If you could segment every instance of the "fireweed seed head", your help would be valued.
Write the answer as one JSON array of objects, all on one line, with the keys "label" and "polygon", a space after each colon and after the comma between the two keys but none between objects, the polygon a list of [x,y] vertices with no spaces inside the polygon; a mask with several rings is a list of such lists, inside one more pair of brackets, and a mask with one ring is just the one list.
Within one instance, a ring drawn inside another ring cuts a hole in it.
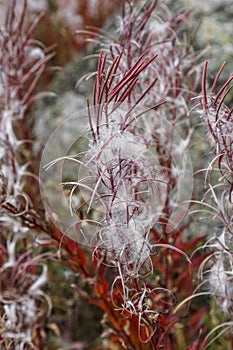
[{"label": "fireweed seed head", "polygon": [[[167,121],[157,116],[154,111],[143,107],[124,103],[120,104],[109,104],[107,109],[102,106],[93,106],[79,112],[64,121],[53,133],[45,146],[41,161],[40,172],[41,191],[44,204],[53,221],[59,222],[65,234],[82,244],[94,247],[100,246],[108,251],[113,258],[123,265],[126,260],[131,262],[133,273],[137,272],[137,266],[141,266],[150,253],[149,234],[150,230],[162,214],[167,193],[173,191],[173,204],[169,220],[170,230],[174,229],[182,219],[187,211],[192,192],[192,165],[183,140],[174,127]],[[167,174],[159,150],[169,154],[173,164],[173,172],[176,178],[176,189],[168,188]],[[150,130],[147,120],[153,116],[158,119],[156,126],[157,130]],[[163,136],[172,132],[173,147],[163,142],[169,138]],[[141,252],[142,259],[136,260],[135,256]]]},{"label": "fireweed seed head", "polygon": [[[100,128],[101,139],[92,146],[84,157],[84,166],[80,166],[78,179],[83,184],[85,183],[88,187],[82,186],[81,191],[82,195],[89,207],[95,207],[104,204],[103,211],[108,207],[108,211],[106,219],[109,220],[113,217],[118,217],[118,222],[127,224],[131,218],[147,224],[152,224],[160,213],[164,203],[164,197],[162,189],[166,187],[165,179],[161,168],[152,152],[147,146],[143,138],[134,134],[139,131],[134,127],[133,133],[127,130],[121,131],[115,131],[108,133],[105,125]],[[117,128],[120,129],[120,124],[113,125],[113,129]],[[90,198],[89,188],[93,190]]]},{"label": "fireweed seed head", "polygon": [[[228,106],[221,101],[216,101],[216,96],[212,93],[206,95],[207,109],[206,109],[204,118],[207,125],[211,140],[211,142],[216,148],[216,153],[222,152],[226,149],[226,153],[231,153],[233,148],[233,140],[232,136],[233,132],[233,119],[232,112]],[[203,99],[201,103],[203,106]]]},{"label": "fireweed seed head", "polygon": [[233,295],[232,279],[233,269],[233,259],[232,254],[226,244],[225,237],[225,233],[223,233],[220,238],[216,241],[215,248],[216,250],[213,257],[212,265],[209,272],[209,279],[208,277],[210,289],[215,296],[217,302],[222,311],[229,317],[233,319],[232,299]]},{"label": "fireweed seed head", "polygon": [[114,266],[119,265],[121,266],[122,274],[127,277],[137,277],[138,274],[141,268],[149,258],[151,253],[151,246],[149,242],[149,227],[145,227],[140,224],[135,222],[131,219],[128,225],[117,223],[113,221],[110,225],[102,229],[98,233],[98,237],[99,247],[105,249],[103,250],[107,252],[107,256],[110,262]]},{"label": "fireweed seed head", "polygon": [[[233,77],[232,73],[222,86],[216,92],[216,87],[219,79],[226,64],[226,62],[223,63],[218,72],[211,87],[210,92],[207,92],[207,73],[208,61],[206,61],[203,69],[202,82],[202,95],[200,99],[201,110],[201,114],[203,115],[212,143],[215,149],[215,154],[225,156],[221,158],[226,160],[228,166],[232,173],[233,169],[233,140],[232,136],[233,132],[233,123],[232,108],[230,108],[225,104],[228,97],[232,89],[232,83]],[[221,166],[221,159],[219,163]]]}]

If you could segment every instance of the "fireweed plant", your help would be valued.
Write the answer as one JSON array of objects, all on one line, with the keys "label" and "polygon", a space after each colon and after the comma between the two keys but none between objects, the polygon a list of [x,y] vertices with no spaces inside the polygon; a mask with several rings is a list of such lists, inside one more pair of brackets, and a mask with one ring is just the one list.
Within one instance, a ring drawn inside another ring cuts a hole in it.
[{"label": "fireweed plant", "polygon": [[[71,286],[88,302],[99,306],[103,311],[102,328],[102,344],[95,349],[206,349],[216,339],[215,334],[232,328],[231,289],[232,259],[231,247],[232,223],[232,111],[225,104],[230,88],[232,77],[216,92],[221,68],[208,94],[206,85],[207,63],[204,68],[199,108],[214,149],[213,160],[207,169],[206,181],[209,186],[201,204],[213,213],[214,220],[223,226],[220,234],[205,243],[206,251],[199,248],[207,239],[204,235],[193,238],[188,236],[191,220],[189,205],[192,193],[192,165],[187,151],[192,134],[188,114],[190,102],[196,95],[199,80],[200,56],[195,54],[182,28],[191,13],[182,11],[172,15],[164,4],[157,1],[130,2],[124,0],[122,14],[118,19],[116,38],[95,29],[77,34],[86,34],[99,47],[97,72],[89,73],[79,84],[94,76],[92,99],[87,99],[87,108],[68,119],[55,130],[45,147],[41,162],[40,180],[29,162],[34,156],[29,114],[34,102],[45,94],[37,91],[38,80],[45,74],[46,65],[52,56],[49,50],[32,38],[39,18],[26,30],[25,22],[26,0],[20,14],[15,13],[14,0],[6,18],[6,25],[1,28],[0,77],[1,112],[0,117],[1,172],[0,177],[1,212],[0,301],[0,345],[5,349],[43,349],[50,343],[45,334],[46,321],[51,311],[51,301],[42,288],[48,282],[46,261],[51,255],[52,247],[57,247],[57,260],[77,273],[77,283]],[[209,304],[202,300],[207,294],[214,296],[228,319],[215,328],[208,323]],[[33,176],[40,184],[45,213],[38,209],[39,186],[29,181]],[[196,278],[198,270],[203,279],[199,286]],[[56,183],[52,193],[49,182],[52,178]],[[41,233],[46,234],[46,239],[35,241]],[[43,254],[37,242],[45,249]],[[216,172],[221,180],[216,182]],[[58,202],[61,210],[56,211]]]},{"label": "fireweed plant", "polygon": [[[109,338],[123,348],[171,348],[175,345],[185,347],[185,335],[179,336],[173,328],[179,319],[180,313],[173,313],[175,305],[193,293],[193,275],[206,255],[193,259],[191,265],[187,253],[201,242],[204,237],[199,237],[187,243],[182,236],[189,225],[189,221],[177,228],[188,209],[187,201],[191,199],[192,187],[192,168],[186,150],[192,133],[187,116],[189,103],[195,92],[199,76],[198,60],[189,44],[178,41],[179,25],[188,17],[189,13],[179,13],[171,17],[165,6],[159,7],[156,1],[143,3],[139,8],[126,1],[123,5],[123,14],[120,22],[118,38],[112,38],[103,32],[96,38],[97,33],[84,31],[77,33],[95,36],[91,40],[100,45],[97,72],[88,74],[82,80],[89,79],[96,74],[91,103],[87,99],[87,109],[68,119],[54,133],[46,145],[42,159],[41,179],[43,193],[47,193],[46,183],[52,175],[57,174],[58,193],[60,184],[70,194],[68,204],[71,220],[65,218],[65,235],[93,248],[92,260],[106,273],[110,273],[112,282],[108,282],[102,275],[98,289],[112,305],[114,313],[129,330],[119,325],[122,336],[117,332],[115,322]],[[63,151],[58,155],[59,141],[71,124],[75,132],[67,143],[63,142]],[[61,189],[60,196],[47,195],[44,201],[49,209],[58,201],[63,205],[64,197]],[[208,310],[202,306],[191,318],[197,318],[204,328],[203,314]],[[198,340],[189,333],[186,340],[196,346]],[[72,181],[65,181],[67,171]],[[73,174],[66,169],[71,165]],[[106,311],[106,305],[100,303],[101,307]]]},{"label": "fireweed plant", "polygon": [[[29,107],[44,93],[38,94],[34,91],[39,79],[45,70],[46,64],[52,56],[32,38],[36,25],[40,18],[35,19],[25,35],[24,30],[26,3],[25,1],[20,14],[16,15],[14,11],[15,3],[14,0],[6,15],[6,22],[0,29],[0,97],[1,101],[0,110],[0,204],[0,249],[1,253],[0,262],[0,349],[30,349],[41,348],[44,328],[51,310],[51,304],[49,296],[44,293],[41,288],[48,282],[46,260],[51,253],[43,253],[34,243],[34,236],[29,227],[44,225],[40,222],[38,214],[33,210],[31,200],[24,190],[26,182],[26,178],[36,176],[31,174],[28,154],[32,147],[32,138],[26,126]],[[33,254],[33,249],[38,253]]]},{"label": "fireweed plant", "polygon": [[209,92],[207,92],[207,70],[208,62],[206,62],[203,69],[202,86],[202,95],[200,100],[200,104],[202,109],[201,114],[206,127],[213,150],[213,156],[205,172],[205,179],[207,190],[201,202],[202,206],[208,215],[209,219],[214,221],[216,229],[215,234],[211,235],[206,245],[212,252],[212,253],[203,263],[200,269],[200,274],[202,278],[203,284],[208,283],[211,292],[215,297],[217,304],[226,316],[226,321],[216,327],[206,338],[204,344],[208,344],[210,337],[215,335],[211,341],[212,344],[219,335],[227,331],[232,328],[233,315],[232,310],[232,245],[233,223],[233,120],[232,113],[233,109],[228,107],[225,101],[230,100],[230,94],[232,87],[231,83],[233,79],[233,75],[230,76],[222,86],[218,87],[218,81],[227,62],[223,63],[213,82]]}]

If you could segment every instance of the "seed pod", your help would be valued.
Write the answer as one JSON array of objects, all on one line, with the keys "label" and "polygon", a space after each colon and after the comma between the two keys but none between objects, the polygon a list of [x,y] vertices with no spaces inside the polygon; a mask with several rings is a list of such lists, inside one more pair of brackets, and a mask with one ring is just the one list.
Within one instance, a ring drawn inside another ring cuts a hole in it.
[{"label": "seed pod", "polygon": [[1,204],[6,201],[7,195],[7,180],[2,171],[0,169],[0,204]]}]

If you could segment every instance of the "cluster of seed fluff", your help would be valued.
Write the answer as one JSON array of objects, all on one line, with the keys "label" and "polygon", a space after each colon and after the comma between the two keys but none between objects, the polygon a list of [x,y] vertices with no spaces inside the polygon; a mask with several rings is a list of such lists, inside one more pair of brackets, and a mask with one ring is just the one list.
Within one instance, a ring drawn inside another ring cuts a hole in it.
[{"label": "cluster of seed fluff", "polygon": [[[162,210],[164,198],[162,189],[165,185],[161,170],[155,161],[155,157],[145,141],[132,117],[127,114],[127,110],[119,108],[112,113],[108,111],[108,122],[102,115],[102,122],[98,124],[98,128],[93,129],[94,133],[99,135],[94,140],[90,138],[89,150],[83,159],[83,166],[79,171],[79,184],[83,195],[90,208],[98,209],[101,218],[96,232],[97,246],[106,250],[111,261],[121,269],[127,276],[137,276],[141,267],[150,256],[151,248],[149,237],[150,230],[156,219]],[[122,127],[127,123],[129,127]]]},{"label": "cluster of seed fluff", "polygon": [[233,268],[233,258],[231,250],[233,245],[232,244],[232,232],[225,229],[222,234],[215,242],[214,245],[215,251],[213,259],[213,264],[210,269],[209,276],[209,283],[211,292],[214,294],[217,302],[222,311],[231,319],[233,319],[233,310],[232,306],[233,290],[232,282]]}]

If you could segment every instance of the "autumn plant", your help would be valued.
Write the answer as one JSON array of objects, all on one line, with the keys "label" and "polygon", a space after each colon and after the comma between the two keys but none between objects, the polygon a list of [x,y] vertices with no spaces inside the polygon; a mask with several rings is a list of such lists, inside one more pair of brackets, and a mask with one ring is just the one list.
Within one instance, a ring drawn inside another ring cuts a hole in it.
[{"label": "autumn plant", "polygon": [[[34,121],[30,113],[35,102],[47,93],[38,92],[38,82],[44,75],[53,53],[32,37],[40,17],[26,30],[26,1],[18,16],[14,10],[14,1],[6,16],[5,26],[1,28],[0,81],[1,107],[0,112],[1,144],[0,183],[1,206],[0,311],[0,345],[6,349],[36,349],[49,348],[49,320],[51,316],[53,296],[43,289],[48,283],[48,260],[58,261],[62,269],[65,265],[78,276],[71,287],[88,303],[97,305],[102,311],[102,334],[96,349],[205,349],[214,344],[218,345],[218,337],[224,332],[232,329],[231,285],[232,265],[232,209],[233,171],[232,110],[228,106],[232,77],[221,87],[218,82],[225,64],[219,69],[209,93],[207,85],[207,63],[203,67],[202,93],[198,94],[202,63],[200,53],[195,53],[183,29],[192,11],[182,11],[172,14],[162,1],[122,1],[122,13],[116,19],[114,36],[102,30],[91,28],[76,33],[94,44],[96,51],[92,56],[97,59],[96,70],[85,75],[78,81],[78,85],[85,84],[87,80],[93,81],[93,88],[86,100],[86,108],[67,119],[52,133],[43,151],[39,176],[32,160],[36,158],[32,133]],[[192,144],[193,127],[192,118],[199,118],[210,140],[213,158],[205,169],[198,169],[205,174],[206,191],[203,198],[192,199],[193,179],[192,161],[188,151]],[[200,230],[193,213],[210,214],[220,231],[212,233],[205,230],[198,235],[192,233]],[[225,315],[219,324],[211,324],[211,304],[213,299]],[[193,101],[198,104],[190,117]],[[44,209],[39,209],[43,201]]]},{"label": "autumn plant", "polygon": [[51,56],[32,39],[33,34],[38,18],[28,30],[27,34],[24,33],[24,26],[26,2],[18,19],[14,11],[15,0],[8,12],[5,25],[0,28],[0,36],[1,49],[0,58],[0,95],[1,99],[0,120],[0,128],[1,132],[0,141],[0,186],[1,218],[0,222],[1,228],[0,248],[1,252],[0,283],[0,325],[1,331],[0,340],[1,348],[12,349],[41,348],[44,336],[43,331],[48,316],[51,310],[50,297],[40,289],[48,282],[45,262],[50,254],[43,254],[38,247],[36,256],[32,253],[35,248],[34,237],[29,227],[35,225],[38,220],[36,212],[31,209],[31,199],[24,190],[27,177],[34,176],[30,171],[28,152],[32,147],[32,138],[29,130],[25,127],[28,110],[33,102],[41,96],[35,92],[38,81],[45,69],[46,65]]},{"label": "autumn plant", "polygon": [[[103,32],[99,40],[96,32],[79,31],[78,35],[84,34],[92,35],[101,48],[98,58],[97,72],[87,74],[82,81],[96,74],[93,90],[93,101],[87,100],[87,109],[72,117],[54,132],[46,146],[42,162],[47,170],[47,174],[42,170],[43,188],[53,174],[58,174],[57,183],[70,192],[69,211],[74,220],[70,221],[65,231],[68,236],[92,248],[94,261],[102,266],[103,271],[112,271],[112,281],[108,283],[109,288],[101,289],[105,299],[109,299],[118,314],[124,315],[124,323],[130,323],[133,330],[120,337],[116,330],[110,338],[127,348],[139,348],[147,346],[155,348],[171,346],[171,339],[176,337],[169,331],[179,319],[179,314],[173,314],[176,298],[176,290],[180,290],[182,283],[187,287],[181,294],[185,299],[192,291],[192,276],[204,257],[195,259],[189,269],[190,261],[186,253],[200,242],[203,237],[198,238],[186,245],[182,235],[189,226],[189,221],[182,227],[176,228],[188,210],[187,202],[191,199],[192,187],[192,166],[186,150],[191,134],[187,116],[188,105],[196,89],[199,74],[198,65],[192,65],[199,60],[194,54],[192,48],[183,46],[176,51],[176,38],[178,31],[177,26],[188,17],[189,13],[179,13],[173,18],[166,18],[167,14],[157,8],[158,4],[154,1],[135,9],[128,2],[124,2],[123,17],[120,27],[119,39],[113,39]],[[75,128],[77,143],[82,151],[72,150],[73,133],[69,144],[63,144],[65,155],[57,154],[59,139],[71,123]],[[157,10],[163,19],[163,31],[154,32],[152,28],[161,22],[151,14]],[[206,310],[204,307],[197,315],[200,319]],[[180,272],[187,263],[185,276]],[[69,173],[70,181],[66,181],[64,173]],[[107,282],[101,277],[101,282],[105,287]],[[180,274],[180,281],[173,277]],[[106,305],[100,304],[106,313]],[[172,340],[179,345],[180,339]],[[62,197],[58,197],[56,201],[62,202]],[[66,171],[70,165],[72,171]]]},{"label": "autumn plant", "polygon": [[226,62],[223,63],[213,82],[209,92],[207,85],[207,72],[208,62],[206,62],[203,69],[202,86],[202,95],[200,101],[202,110],[201,114],[206,127],[209,139],[213,149],[213,155],[205,171],[206,192],[201,202],[202,208],[206,211],[207,215],[215,224],[215,232],[209,235],[209,239],[206,245],[212,252],[210,256],[205,260],[201,269],[202,283],[207,283],[216,300],[217,304],[226,316],[225,322],[219,324],[211,331],[212,340],[209,334],[204,343],[206,346],[207,341],[214,342],[218,336],[232,328],[232,255],[233,213],[232,209],[233,171],[233,127],[232,108],[230,109],[227,104],[230,98],[232,75],[225,81],[222,86],[218,86],[218,81],[224,69]]}]

